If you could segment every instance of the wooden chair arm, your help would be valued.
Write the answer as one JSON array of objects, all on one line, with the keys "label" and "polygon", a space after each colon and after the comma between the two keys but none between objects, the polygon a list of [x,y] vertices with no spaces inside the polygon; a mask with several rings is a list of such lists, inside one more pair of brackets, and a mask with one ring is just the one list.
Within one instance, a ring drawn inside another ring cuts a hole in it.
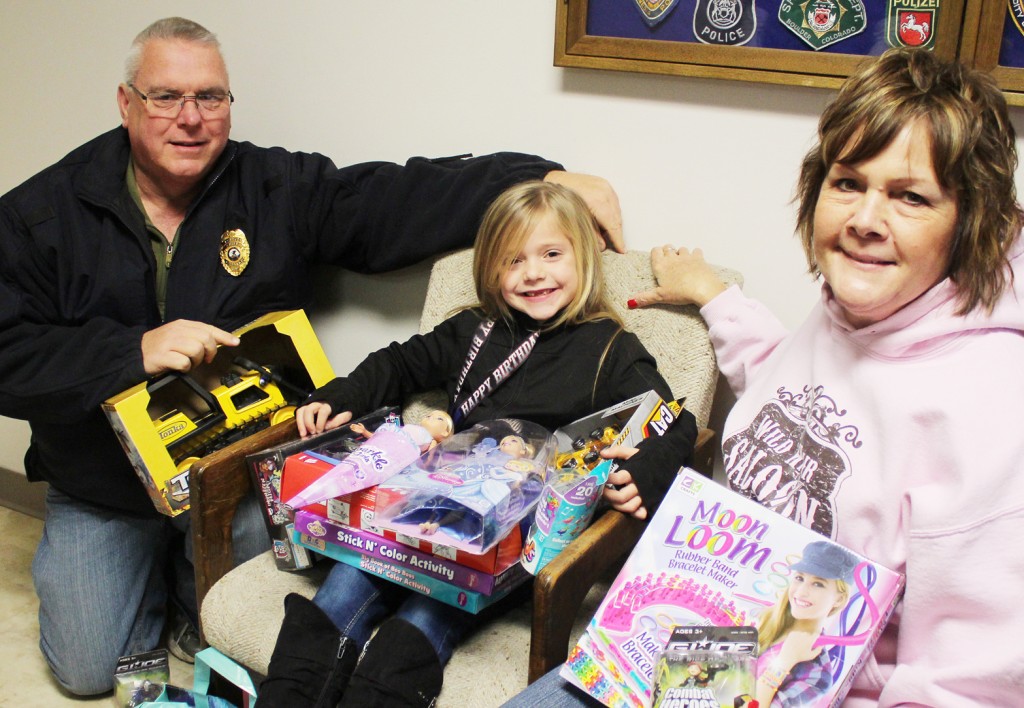
[{"label": "wooden chair arm", "polygon": [[197,606],[201,608],[206,594],[213,584],[234,567],[231,527],[238,505],[252,488],[251,476],[246,465],[246,455],[298,438],[297,426],[293,420],[287,420],[251,435],[205,457],[192,465],[189,478],[194,561],[196,580]]},{"label": "wooden chair arm", "polygon": [[569,637],[579,606],[597,579],[602,576],[612,563],[619,561],[635,545],[645,526],[644,522],[613,510],[607,510],[603,515],[545,566],[538,574],[534,584],[534,601],[528,675],[528,681],[532,683],[556,665],[565,661]]},{"label": "wooden chair arm", "polygon": [[[609,509],[540,571],[535,579],[533,598],[534,602],[528,675],[528,682],[532,683],[553,668],[566,660],[569,636],[581,603],[596,581],[623,558],[634,547],[645,527],[645,522]],[[700,466],[709,465],[707,451],[715,434],[710,429],[700,429],[695,447],[695,458]],[[710,475],[710,468],[700,471]]]}]

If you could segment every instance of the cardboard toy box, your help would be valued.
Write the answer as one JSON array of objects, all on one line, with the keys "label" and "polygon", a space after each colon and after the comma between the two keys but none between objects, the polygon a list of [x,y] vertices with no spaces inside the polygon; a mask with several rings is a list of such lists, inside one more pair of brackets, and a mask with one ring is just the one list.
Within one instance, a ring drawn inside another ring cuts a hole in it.
[{"label": "cardboard toy box", "polygon": [[116,705],[120,708],[134,708],[146,702],[155,700],[162,692],[166,683],[170,680],[170,670],[168,660],[168,652],[165,648],[152,651],[120,657],[116,663],[114,677]]},{"label": "cardboard toy box", "polygon": [[187,374],[168,374],[139,384],[105,401],[104,411],[158,511],[173,517],[189,508],[188,472],[192,464],[203,456],[291,415],[294,405],[302,401],[309,392],[334,378],[333,370],[303,310],[272,312],[234,331],[241,341],[237,347],[221,347],[212,362],[198,366]]},{"label": "cardboard toy box", "polygon": [[[793,618],[787,598],[791,581],[804,575],[802,560],[807,558],[813,567],[827,567],[844,579],[849,590],[842,604],[828,612],[814,645],[821,648],[814,671],[829,678],[798,701],[778,696],[770,704],[814,708],[837,708],[843,700],[898,603],[906,577],[845,548],[806,527],[686,467],[673,481],[657,511],[652,518],[560,671],[561,676],[612,708],[643,708],[650,705],[658,654],[665,646],[673,626],[764,627],[774,625],[774,608],[778,607],[787,622]],[[771,664],[780,645],[775,639],[760,660]]]},{"label": "cardboard toy box", "polygon": [[[477,592],[489,596],[502,591],[509,584],[519,584],[525,577],[525,572],[520,564],[514,563],[495,573],[472,568],[432,554],[428,551],[411,546],[364,529],[355,529],[307,511],[298,511],[295,516],[294,529],[298,534],[322,540],[330,546],[336,546],[344,548],[416,571],[438,582]],[[513,554],[510,560],[514,561],[519,558]],[[318,543],[316,550],[323,548]]]},{"label": "cardboard toy box", "polygon": [[601,411],[573,422],[556,430],[555,435],[559,454],[573,449],[573,443],[581,438],[586,439],[591,433],[606,427],[613,426],[619,430],[610,445],[624,445],[634,447],[648,437],[662,435],[672,423],[681,409],[683,401],[665,402],[655,391],[648,391]]},{"label": "cardboard toy box", "polygon": [[529,572],[536,574],[586,528],[591,521],[609,474],[616,466],[606,460],[589,469],[582,459],[593,443],[635,447],[646,438],[663,435],[676,419],[683,406],[679,401],[664,402],[656,392],[650,391],[564,426],[555,432],[559,452],[555,462],[563,464],[567,460],[577,466],[559,468],[544,489],[523,547],[521,562]]},{"label": "cardboard toy box", "polygon": [[442,602],[475,614],[506,596],[530,576],[517,564],[505,570],[499,587],[489,595],[463,588],[388,558],[382,558],[301,533],[295,529],[295,541],[335,560],[376,575]]},{"label": "cardboard toy box", "polygon": [[[325,503],[307,505],[302,510],[355,529],[367,530],[391,541],[397,541],[417,549],[477,570],[493,574],[497,574],[518,562],[525,531],[521,526],[514,529],[504,540],[484,554],[474,554],[443,544],[429,542],[374,525],[374,511],[376,502],[377,486],[329,500]],[[303,489],[334,466],[337,460],[312,450],[308,450],[286,458],[281,483],[281,497],[287,499]]]},{"label": "cardboard toy box", "polygon": [[[350,429],[350,424],[307,438],[293,440],[246,456],[246,462],[255,487],[259,492],[262,513],[270,537],[277,567],[286,571],[303,570],[313,564],[307,549],[293,542],[291,531],[291,515],[288,508],[281,503],[282,473],[287,458],[314,447],[342,456],[363,438]],[[400,421],[398,407],[381,407],[355,421],[373,429],[387,421]]]}]

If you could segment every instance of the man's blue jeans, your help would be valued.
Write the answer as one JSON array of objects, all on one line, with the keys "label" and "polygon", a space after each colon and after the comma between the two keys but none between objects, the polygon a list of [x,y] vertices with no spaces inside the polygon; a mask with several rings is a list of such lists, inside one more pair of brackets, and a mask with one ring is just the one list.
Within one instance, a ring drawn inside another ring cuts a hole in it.
[{"label": "man's blue jeans", "polygon": [[[196,625],[197,614],[189,512],[174,517],[132,517],[71,498],[52,487],[47,491],[45,527],[31,568],[39,601],[40,647],[59,683],[72,694],[93,695],[111,690],[117,658],[158,648],[169,600],[176,603]],[[269,548],[269,540],[255,497],[241,504],[232,527],[236,562],[242,562]]]},{"label": "man's blue jeans", "polygon": [[414,625],[426,636],[436,651],[442,667],[448,662],[455,647],[465,634],[479,623],[478,616],[441,602],[345,564],[339,562],[334,564],[327,578],[314,597],[314,601],[335,623],[343,635],[352,639],[361,647],[367,642],[374,627],[389,616],[393,615]]},{"label": "man's blue jeans", "polygon": [[601,703],[559,676],[560,665],[553,669],[518,694],[502,705],[502,708],[533,708],[540,705],[546,708],[599,708]]}]

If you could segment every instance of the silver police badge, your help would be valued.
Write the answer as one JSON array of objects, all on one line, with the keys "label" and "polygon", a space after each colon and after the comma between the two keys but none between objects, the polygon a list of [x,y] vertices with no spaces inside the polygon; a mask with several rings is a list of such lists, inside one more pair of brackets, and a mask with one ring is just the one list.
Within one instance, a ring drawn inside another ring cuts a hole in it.
[{"label": "silver police badge", "polygon": [[791,0],[782,0],[779,9],[778,18],[780,22],[816,51],[846,39],[863,31],[867,25],[866,12],[862,0],[806,0],[802,2]]},{"label": "silver police badge", "polygon": [[635,4],[643,16],[648,26],[653,27],[665,19],[670,12],[676,5],[679,0],[634,0]]},{"label": "silver police badge", "polygon": [[245,235],[241,230],[233,229],[223,233],[220,240],[220,258],[223,268],[231,275],[237,277],[243,272],[249,263],[250,253],[250,248]]},{"label": "silver police badge", "polygon": [[755,6],[755,0],[697,0],[693,20],[693,34],[699,41],[709,44],[738,46],[747,43],[753,36],[756,30],[757,22]]}]

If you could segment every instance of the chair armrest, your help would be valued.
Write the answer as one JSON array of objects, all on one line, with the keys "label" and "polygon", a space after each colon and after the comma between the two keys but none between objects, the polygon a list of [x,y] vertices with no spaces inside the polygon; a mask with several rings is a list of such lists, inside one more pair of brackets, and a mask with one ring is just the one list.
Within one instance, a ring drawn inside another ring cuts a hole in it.
[{"label": "chair armrest", "polygon": [[[528,676],[528,682],[532,683],[566,659],[569,636],[581,603],[596,581],[615,564],[621,563],[625,555],[632,550],[646,526],[645,522],[609,509],[540,571],[535,579],[533,598],[534,602]],[[698,432],[694,459],[707,465],[710,458],[706,453],[714,436],[713,430],[701,428]]]},{"label": "chair armrest", "polygon": [[716,449],[712,442],[715,436],[714,431],[707,428],[699,428],[697,438],[695,444],[693,469],[710,478],[712,477],[714,465],[714,460]]},{"label": "chair armrest", "polygon": [[215,582],[233,568],[233,544],[231,527],[238,505],[252,488],[251,477],[246,464],[246,455],[298,438],[297,426],[293,420],[288,420],[258,432],[210,454],[193,464],[190,471],[190,495],[194,561],[196,579],[197,607],[201,607],[206,594]]},{"label": "chair armrest", "polygon": [[603,515],[545,566],[538,574],[534,586],[534,602],[528,676],[528,682],[532,683],[556,665],[565,661],[569,637],[579,606],[595,582],[614,563],[618,562],[635,545],[645,526],[644,522],[613,510],[607,510]]}]

